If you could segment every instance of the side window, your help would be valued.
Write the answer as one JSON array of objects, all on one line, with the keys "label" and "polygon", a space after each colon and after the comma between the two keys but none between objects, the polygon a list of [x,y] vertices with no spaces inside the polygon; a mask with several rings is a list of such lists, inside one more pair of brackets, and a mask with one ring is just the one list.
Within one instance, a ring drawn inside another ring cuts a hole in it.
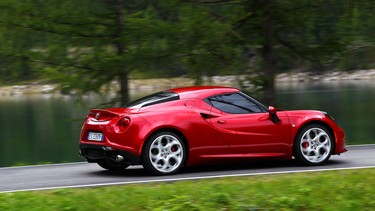
[{"label": "side window", "polygon": [[212,97],[208,98],[208,100],[211,104],[214,107],[224,112],[232,114],[240,114],[255,113],[262,112],[258,105],[238,93],[228,93],[230,94],[219,95]]},{"label": "side window", "polygon": [[134,108],[138,107],[139,108],[157,104],[171,101],[180,99],[178,94],[174,92],[158,92],[144,97],[136,100],[130,103],[125,106],[127,108]]}]

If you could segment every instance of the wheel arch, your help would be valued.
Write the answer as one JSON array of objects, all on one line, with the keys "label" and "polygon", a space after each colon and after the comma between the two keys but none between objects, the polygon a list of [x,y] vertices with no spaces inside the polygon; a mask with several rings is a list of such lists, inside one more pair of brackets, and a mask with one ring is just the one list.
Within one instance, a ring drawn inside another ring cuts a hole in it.
[{"label": "wheel arch", "polygon": [[[187,161],[189,157],[189,145],[186,136],[179,130],[175,128],[171,127],[163,127],[155,130],[148,134],[145,138],[141,148],[141,152],[140,157],[143,157],[144,150],[144,146],[145,144],[151,136],[157,133],[162,132],[170,132],[174,133],[180,137],[178,138],[181,138],[186,148],[186,157],[184,162],[183,165],[186,165]],[[141,162],[143,162],[142,159]]]},{"label": "wheel arch", "polygon": [[331,152],[332,154],[335,150],[336,146],[336,139],[335,134],[331,126],[327,123],[323,121],[317,120],[311,120],[313,121],[306,122],[299,127],[295,133],[294,136],[292,149],[293,149],[292,153],[293,157],[295,155],[295,151],[294,146],[296,141],[297,135],[302,129],[310,125],[314,125],[314,124],[322,126],[327,129],[330,134],[331,135],[333,140],[332,143],[333,146],[331,150],[333,152]]}]

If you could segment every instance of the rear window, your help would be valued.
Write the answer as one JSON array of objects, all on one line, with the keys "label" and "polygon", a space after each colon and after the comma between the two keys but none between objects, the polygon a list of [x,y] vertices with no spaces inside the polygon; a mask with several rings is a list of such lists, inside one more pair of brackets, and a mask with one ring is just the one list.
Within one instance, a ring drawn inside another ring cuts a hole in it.
[{"label": "rear window", "polygon": [[174,92],[158,92],[144,97],[136,100],[124,106],[124,107],[129,108],[139,108],[157,104],[171,101],[180,99],[178,94]]}]

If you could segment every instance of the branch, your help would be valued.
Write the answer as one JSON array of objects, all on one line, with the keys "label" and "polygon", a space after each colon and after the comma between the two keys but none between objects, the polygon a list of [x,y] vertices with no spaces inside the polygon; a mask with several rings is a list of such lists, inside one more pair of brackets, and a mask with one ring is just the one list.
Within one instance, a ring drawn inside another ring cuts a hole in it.
[{"label": "branch", "polygon": [[80,26],[97,25],[107,26],[106,27],[112,26],[113,25],[105,23],[97,22],[89,22],[83,23],[85,22],[77,23],[67,21],[51,20],[52,19],[48,20],[52,22],[52,23],[64,25],[76,26]]},{"label": "branch", "polygon": [[242,18],[237,21],[236,22],[232,28],[234,30],[241,28],[246,22],[253,14],[254,13],[250,12]]},{"label": "branch", "polygon": [[277,41],[282,45],[287,48],[293,53],[297,56],[307,60],[309,61],[316,62],[320,62],[316,58],[308,56],[304,53],[298,50],[295,46],[288,42],[283,40],[277,33],[275,36]]},{"label": "branch", "polygon": [[202,1],[198,0],[182,0],[180,1],[194,3],[211,4],[238,4],[246,2],[248,0],[206,0]]},{"label": "branch", "polygon": [[29,55],[15,54],[6,54],[2,52],[0,54],[3,57],[8,57],[20,59],[24,59],[33,62],[40,63],[54,66],[67,67],[72,67],[76,68],[89,70],[94,71],[99,71],[99,70],[92,67],[87,66],[78,64],[70,63],[72,64],[63,64],[50,61],[41,60],[37,59],[32,59]]},{"label": "branch", "polygon": [[82,69],[90,70],[94,71],[98,71],[97,69],[87,66],[76,64],[62,64],[49,61],[39,60],[29,58],[28,57],[29,61],[39,63],[55,66],[64,67],[72,67]]},{"label": "branch", "polygon": [[29,29],[36,31],[39,31],[54,34],[61,35],[78,37],[93,38],[103,38],[107,37],[108,38],[113,36],[110,34],[91,34],[75,33],[71,33],[59,31],[56,31],[49,28],[38,27],[36,26],[26,25],[15,23],[8,23],[4,21],[0,20],[0,23],[3,23],[3,25],[13,27],[15,27]]}]

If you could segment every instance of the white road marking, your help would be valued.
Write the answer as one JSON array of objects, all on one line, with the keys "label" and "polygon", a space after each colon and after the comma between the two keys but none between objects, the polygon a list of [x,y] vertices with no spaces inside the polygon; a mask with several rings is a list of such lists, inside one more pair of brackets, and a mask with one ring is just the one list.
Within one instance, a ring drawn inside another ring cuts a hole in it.
[{"label": "white road marking", "polygon": [[347,146],[345,147],[350,149],[351,148],[366,147],[375,147],[375,144],[363,144],[361,145],[345,145]]},{"label": "white road marking", "polygon": [[375,168],[375,166],[364,166],[362,167],[347,167],[343,168],[323,169],[314,169],[285,171],[267,172],[250,173],[238,174],[228,174],[209,176],[202,176],[190,177],[180,178],[160,179],[152,180],[130,181],[125,182],[103,183],[94,184],[80,185],[64,186],[50,187],[41,188],[27,189],[16,190],[6,191],[1,191],[0,193],[12,193],[16,192],[35,191],[50,190],[55,189],[78,188],[84,188],[97,187],[110,186],[119,185],[138,184],[148,183],[163,182],[173,182],[187,180],[185,181],[191,180],[210,179],[228,177],[232,177],[255,176],[261,175],[282,174],[290,174],[294,173],[313,172],[335,171],[342,170],[366,169],[371,168]]}]

